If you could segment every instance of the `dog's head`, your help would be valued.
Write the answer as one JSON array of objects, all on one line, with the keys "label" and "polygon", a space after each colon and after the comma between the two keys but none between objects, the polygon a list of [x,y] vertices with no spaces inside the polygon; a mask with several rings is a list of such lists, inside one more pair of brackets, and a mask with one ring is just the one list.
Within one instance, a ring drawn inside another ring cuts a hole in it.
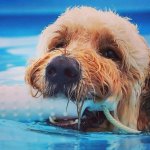
[{"label": "dog's head", "polygon": [[[145,80],[148,74],[149,58],[149,51],[142,37],[138,33],[136,26],[130,23],[127,18],[123,18],[110,11],[98,11],[92,8],[86,7],[82,7],[80,8],[74,8],[68,10],[62,15],[51,25],[46,28],[41,35],[41,36],[38,48],[40,52],[39,57],[32,62],[27,69],[26,74],[26,80],[31,87],[41,93],[45,98],[49,98],[59,94],[63,94],[70,100],[82,105],[84,103],[88,100],[94,101],[94,104],[104,103],[107,101],[106,105],[108,106],[114,116],[117,116],[119,120],[130,127],[137,128],[137,122],[139,107],[139,102],[141,91],[145,83]],[[83,114],[87,117],[81,119],[81,127],[83,121],[83,129],[86,125],[87,128],[91,127],[96,128],[105,123],[105,125],[109,126],[102,113],[92,105],[87,108]],[[118,106],[113,108],[110,107],[115,104]]]}]

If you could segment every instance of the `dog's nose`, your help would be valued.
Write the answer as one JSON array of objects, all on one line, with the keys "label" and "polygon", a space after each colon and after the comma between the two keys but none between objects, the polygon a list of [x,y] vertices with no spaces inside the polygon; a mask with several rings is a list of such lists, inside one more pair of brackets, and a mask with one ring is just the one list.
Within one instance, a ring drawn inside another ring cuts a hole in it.
[{"label": "dog's nose", "polygon": [[61,85],[65,85],[72,84],[78,81],[79,81],[80,77],[80,69],[79,64],[74,58],[70,58],[62,55],[63,56],[58,56],[56,57],[47,65],[46,70],[46,77],[48,80],[49,81],[54,84]]}]

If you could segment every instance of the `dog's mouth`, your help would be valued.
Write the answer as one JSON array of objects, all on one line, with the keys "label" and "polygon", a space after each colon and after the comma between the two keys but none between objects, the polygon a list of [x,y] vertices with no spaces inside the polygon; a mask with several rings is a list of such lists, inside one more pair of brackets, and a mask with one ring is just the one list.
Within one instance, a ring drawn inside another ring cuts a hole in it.
[{"label": "dog's mouth", "polygon": [[49,123],[55,126],[77,130],[84,131],[88,131],[96,129],[105,130],[102,126],[103,123],[106,122],[107,122],[107,120],[103,112],[101,111],[93,111],[95,112],[89,111],[87,108],[84,112],[83,116],[81,117],[80,124],[80,128],[78,127],[79,119],[77,118],[60,118],[62,119],[58,118],[59,119],[51,117],[49,119]]},{"label": "dog's mouth", "polygon": [[[67,115],[57,115],[57,112],[61,110],[55,110],[56,115],[54,116],[50,116],[48,122],[52,125],[61,127],[66,128],[83,131],[88,131],[107,130],[109,129],[105,129],[104,124],[108,124],[108,122],[102,110],[102,105],[105,104],[112,113],[116,106],[116,104],[112,103],[111,102],[110,98],[107,100],[105,100],[100,103],[94,102],[92,99],[86,100],[84,102],[80,112],[80,116],[79,116],[77,108],[77,106],[73,101],[69,102],[69,103],[67,107],[67,102],[66,100],[66,105],[61,107],[62,110],[62,107],[66,107],[65,110],[66,108]],[[61,112],[59,113],[63,113],[65,112]],[[70,104],[71,103],[73,104]],[[68,107],[68,110],[67,108]]]}]

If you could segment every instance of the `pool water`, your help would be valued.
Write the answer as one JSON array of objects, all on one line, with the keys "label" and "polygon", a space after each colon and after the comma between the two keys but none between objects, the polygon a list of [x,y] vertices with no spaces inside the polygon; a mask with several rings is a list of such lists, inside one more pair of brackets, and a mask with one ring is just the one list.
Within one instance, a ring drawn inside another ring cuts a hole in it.
[{"label": "pool water", "polygon": [[[0,150],[19,149],[24,150],[29,149],[38,149],[42,150],[46,149],[51,150],[56,149],[73,150],[85,149],[87,150],[106,149],[110,150],[117,149],[121,150],[136,149],[150,149],[150,136],[145,134],[137,135],[130,135],[110,133],[84,133],[72,130],[59,128],[59,127],[50,126],[46,123],[42,121],[20,121],[9,119],[5,115],[1,113],[0,116]],[[51,23],[56,19],[59,14],[54,14],[46,15],[41,15],[0,15],[0,21],[1,19],[0,28],[0,87],[5,87],[5,93],[7,93],[9,98],[9,93],[12,92],[17,95],[17,86],[24,87],[24,77],[25,67],[29,59],[36,55],[36,45],[38,41],[38,37],[43,28],[47,25]],[[144,36],[150,45],[150,19],[149,21],[150,12],[140,12],[135,13],[127,12],[125,13],[121,13],[122,16],[127,16],[133,19],[132,22],[138,24],[140,33]],[[1,93],[0,98],[0,112],[4,111],[3,102],[3,96]],[[13,90],[6,90],[11,88]]]}]

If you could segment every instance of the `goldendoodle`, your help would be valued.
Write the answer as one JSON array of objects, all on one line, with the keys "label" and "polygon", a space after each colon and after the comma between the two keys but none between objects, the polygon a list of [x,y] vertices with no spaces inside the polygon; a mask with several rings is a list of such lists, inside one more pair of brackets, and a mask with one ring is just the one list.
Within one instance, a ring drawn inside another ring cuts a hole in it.
[{"label": "goldendoodle", "polygon": [[[144,40],[139,34],[136,26],[129,22],[128,18],[121,17],[117,14],[111,11],[103,11],[88,7],[74,7],[76,8],[69,9],[56,20],[53,24],[48,26],[42,33],[40,39],[38,47],[39,55],[28,65],[26,72],[26,81],[34,91],[37,91],[35,96],[39,93],[45,98],[52,98],[60,94],[64,94],[68,101],[72,101],[76,103],[80,121],[80,130],[87,131],[112,131],[116,129],[109,122],[104,115],[102,111],[98,109],[99,103],[106,105],[115,119],[119,120],[123,124],[131,128],[143,131],[146,131],[150,129],[150,99],[149,66],[150,58],[148,46]],[[56,125],[77,129],[77,121],[73,122],[75,118],[65,119],[65,117],[57,119]],[[84,109],[82,114],[80,114],[83,104],[92,100],[95,105],[89,105]],[[56,124],[53,121],[52,124]]]}]

